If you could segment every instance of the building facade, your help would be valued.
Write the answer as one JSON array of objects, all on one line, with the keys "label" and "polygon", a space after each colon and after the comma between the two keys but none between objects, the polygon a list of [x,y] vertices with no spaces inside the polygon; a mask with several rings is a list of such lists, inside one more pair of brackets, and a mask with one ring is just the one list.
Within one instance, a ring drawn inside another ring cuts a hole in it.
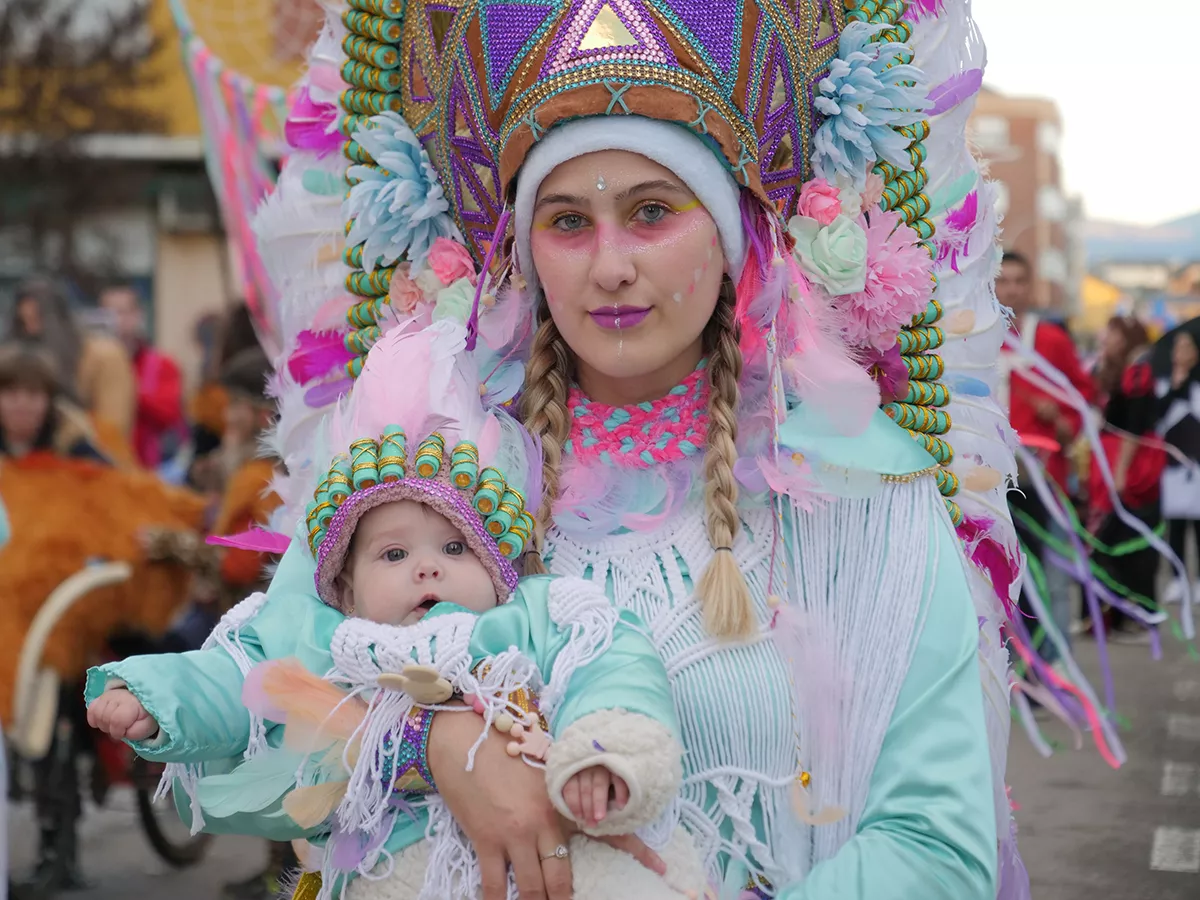
[{"label": "building facade", "polygon": [[989,177],[998,184],[1004,249],[1018,252],[1030,260],[1033,268],[1035,297],[1042,306],[1061,315],[1072,315],[1079,310],[1080,287],[1085,273],[1082,203],[1067,196],[1063,187],[1060,159],[1062,124],[1057,105],[1049,99],[1007,96],[985,87],[981,92],[968,130],[978,155],[987,161]]}]

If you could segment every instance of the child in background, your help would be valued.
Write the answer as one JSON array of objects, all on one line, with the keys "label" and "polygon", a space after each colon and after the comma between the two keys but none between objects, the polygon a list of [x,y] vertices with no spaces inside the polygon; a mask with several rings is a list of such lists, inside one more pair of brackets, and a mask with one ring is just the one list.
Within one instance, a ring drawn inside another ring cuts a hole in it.
[{"label": "child in background", "polygon": [[[324,679],[294,660],[270,660],[248,671],[243,697],[255,718],[285,725],[268,750],[227,774],[208,774],[193,788],[193,803],[214,830],[237,830],[238,817],[278,803],[296,827],[287,837],[309,837],[324,845],[319,895],[335,897],[348,876],[350,899],[474,898],[480,889],[472,849],[437,796],[423,751],[433,710],[460,696],[511,739],[508,751],[546,768],[547,786],[557,807],[591,834],[626,834],[659,818],[678,790],[682,769],[665,669],[634,619],[616,612],[601,589],[578,579],[518,578],[513,563],[534,531],[524,496],[537,497],[541,459],[515,421],[482,405],[478,377],[463,352],[464,330],[442,321],[423,331],[397,329],[373,347],[347,408],[335,417],[327,445],[338,452],[320,474],[306,526],[319,596],[348,617],[334,632]],[[181,677],[167,675],[160,657],[93,669],[89,689],[91,723],[146,753],[163,746],[197,743],[195,735],[178,733],[189,716],[156,721],[149,711],[194,708]],[[703,887],[702,869],[682,831],[670,846],[669,883],[627,855],[581,837],[555,853],[572,856],[577,900],[604,900],[633,894],[644,900],[680,900]],[[419,360],[428,384],[396,394],[403,362]],[[377,868],[386,851],[395,861],[386,879]],[[413,818],[396,807],[395,793],[406,794]]]}]

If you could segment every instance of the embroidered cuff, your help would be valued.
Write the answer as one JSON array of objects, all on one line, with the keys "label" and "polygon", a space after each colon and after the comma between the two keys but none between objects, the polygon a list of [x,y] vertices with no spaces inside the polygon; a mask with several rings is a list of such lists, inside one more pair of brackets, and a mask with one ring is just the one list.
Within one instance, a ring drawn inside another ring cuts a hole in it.
[{"label": "embroidered cuff", "polygon": [[600,825],[584,829],[587,833],[597,835],[627,834],[658,819],[676,794],[682,781],[682,749],[669,728],[648,717],[619,710],[603,710],[585,716],[568,726],[551,745],[546,763],[546,773],[549,795],[554,805],[564,816],[573,817],[562,797],[563,787],[572,776],[592,766],[602,766],[625,781],[629,789],[629,801],[623,810],[610,810]]},{"label": "embroidered cuff", "polygon": [[395,753],[394,757],[390,756],[383,760],[383,782],[393,784],[393,772],[395,772],[394,791],[398,793],[436,793],[436,787],[428,766],[428,742],[434,711],[416,706],[405,719],[397,749],[392,735],[386,736],[383,746],[385,753]]}]

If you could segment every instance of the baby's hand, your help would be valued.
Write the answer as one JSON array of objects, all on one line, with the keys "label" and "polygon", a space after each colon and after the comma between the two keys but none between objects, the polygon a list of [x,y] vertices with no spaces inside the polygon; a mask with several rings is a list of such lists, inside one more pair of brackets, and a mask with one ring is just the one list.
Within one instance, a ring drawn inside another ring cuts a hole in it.
[{"label": "baby's hand", "polygon": [[150,738],[159,730],[159,726],[133,694],[125,688],[106,689],[88,708],[87,715],[89,724],[113,738],[140,741]]},{"label": "baby's hand", "polygon": [[605,818],[611,801],[616,810],[624,809],[629,799],[629,790],[626,783],[603,766],[592,766],[577,773],[566,782],[563,788],[563,799],[576,821],[585,827],[599,824]]}]

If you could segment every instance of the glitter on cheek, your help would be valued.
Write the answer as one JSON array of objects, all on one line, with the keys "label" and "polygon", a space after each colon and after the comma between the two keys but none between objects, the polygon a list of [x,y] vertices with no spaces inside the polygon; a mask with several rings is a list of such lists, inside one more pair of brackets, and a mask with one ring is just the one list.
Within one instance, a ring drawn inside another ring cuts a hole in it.
[{"label": "glitter on cheek", "polygon": [[680,292],[675,292],[673,295],[674,302],[678,303],[682,303],[683,297]]}]

